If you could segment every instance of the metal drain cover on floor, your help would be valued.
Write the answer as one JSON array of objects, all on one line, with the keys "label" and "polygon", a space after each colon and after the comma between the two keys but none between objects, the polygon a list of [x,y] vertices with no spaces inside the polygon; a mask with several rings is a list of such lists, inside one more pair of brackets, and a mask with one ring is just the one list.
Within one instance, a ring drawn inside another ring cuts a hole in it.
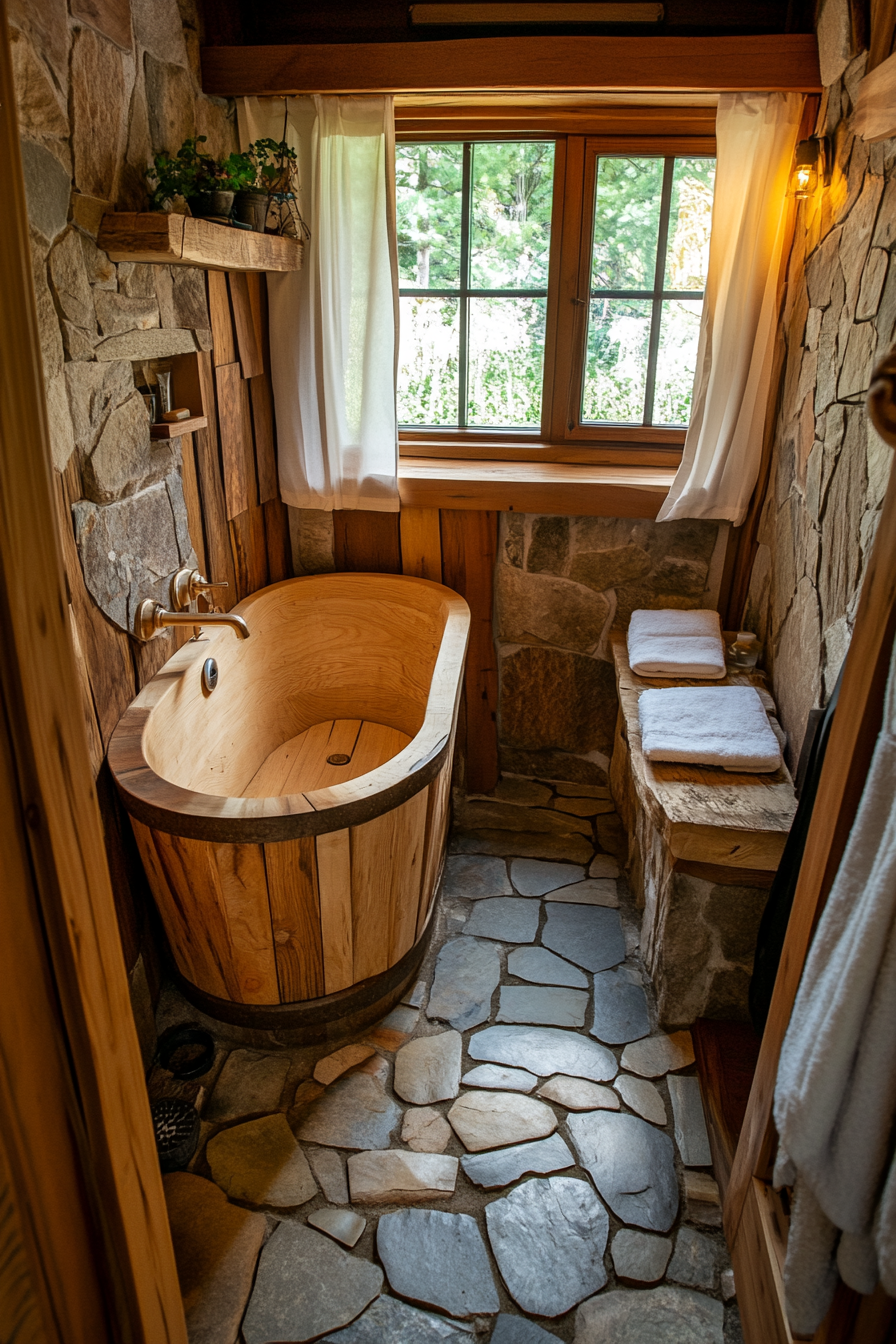
[{"label": "metal drain cover on floor", "polygon": [[349,755],[342,753],[335,753],[327,757],[327,763],[334,766],[343,766],[349,764],[351,759]]}]

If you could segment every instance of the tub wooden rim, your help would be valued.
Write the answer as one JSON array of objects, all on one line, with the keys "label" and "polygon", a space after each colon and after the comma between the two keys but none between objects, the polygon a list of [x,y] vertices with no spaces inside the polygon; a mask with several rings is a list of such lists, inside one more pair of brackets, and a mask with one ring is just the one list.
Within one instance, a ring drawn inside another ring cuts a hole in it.
[{"label": "tub wooden rim", "polygon": [[[231,630],[208,629],[200,641],[191,641],[173,655],[133,701],[114,730],[108,749],[109,767],[128,813],[153,829],[188,838],[220,843],[261,844],[318,835],[359,825],[388,812],[424,789],[438,774],[449,750],[463,679],[463,669],[470,624],[470,609],[464,598],[443,585],[411,576],[378,574],[342,573],[294,578],[266,587],[242,601],[232,610],[251,621],[251,606],[276,589],[310,582],[375,580],[391,586],[409,584],[436,590],[448,611],[432,676],[423,725],[405,748],[382,766],[349,782],[309,793],[262,798],[229,797],[193,791],[164,779],[149,763],[144,748],[144,736],[151,714],[196,664],[212,655],[219,640],[235,638]],[[451,681],[456,682],[446,704],[438,689],[451,689]]]}]

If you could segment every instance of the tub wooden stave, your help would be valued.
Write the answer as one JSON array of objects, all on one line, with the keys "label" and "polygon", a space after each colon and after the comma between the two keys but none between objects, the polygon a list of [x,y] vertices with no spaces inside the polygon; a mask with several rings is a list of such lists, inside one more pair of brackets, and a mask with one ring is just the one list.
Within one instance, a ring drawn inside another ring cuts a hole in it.
[{"label": "tub wooden stave", "polygon": [[[110,763],[131,821],[149,882],[181,977],[208,998],[251,1008],[319,1001],[388,974],[423,937],[431,917],[447,838],[453,746],[469,620],[465,602],[443,586],[397,576],[349,574],[290,580],[254,595],[235,609],[248,620],[253,637],[240,647],[229,630],[209,631],[209,639],[185,646],[147,686],[125,715],[110,744]],[[193,787],[206,769],[217,787],[256,770],[268,749],[320,714],[334,718],[382,715],[411,739],[398,754],[360,777],[309,792],[268,798],[213,793]],[[280,724],[260,723],[258,693],[247,719],[261,740],[242,747],[242,765],[238,769],[220,753],[228,732],[207,733],[221,686],[231,681],[231,694],[219,704],[232,729],[239,726],[240,667],[250,689],[265,641],[285,633],[280,616],[316,610],[302,630],[303,651],[284,694],[291,703],[275,702]],[[354,682],[340,642],[326,632],[326,604],[345,610],[352,601],[366,606],[366,616],[354,622],[356,652]],[[195,692],[203,661],[211,655],[220,663],[219,690],[200,699]],[[206,764],[191,757],[189,729],[206,732]],[[339,663],[327,698],[323,657],[336,647]],[[378,660],[391,684],[382,693],[370,684],[370,668]],[[402,658],[407,666],[407,695],[395,694]],[[375,649],[382,619],[388,620],[382,657]],[[395,637],[402,623],[407,627],[403,653]],[[307,667],[314,665],[317,673],[306,695]],[[238,657],[255,644],[255,658]]]}]

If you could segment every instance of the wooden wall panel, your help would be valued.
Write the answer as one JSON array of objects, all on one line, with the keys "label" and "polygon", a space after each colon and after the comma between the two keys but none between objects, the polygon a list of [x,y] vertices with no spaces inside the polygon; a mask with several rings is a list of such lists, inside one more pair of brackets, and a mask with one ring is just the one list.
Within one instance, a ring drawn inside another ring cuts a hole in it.
[{"label": "wooden wall panel", "polygon": [[400,538],[402,573],[440,583],[442,579],[442,559],[439,509],[403,508],[400,514]]},{"label": "wooden wall panel", "polygon": [[320,906],[314,836],[264,846],[280,996],[281,1002],[320,997],[326,993],[324,970]]},{"label": "wooden wall panel", "polygon": [[231,316],[230,303],[226,273],[217,271],[208,271],[207,275],[208,295],[213,347],[212,353],[215,366],[234,363],[237,358],[236,343]]},{"label": "wooden wall panel", "polygon": [[337,510],[333,512],[334,530],[335,566],[338,571],[392,573],[402,573],[399,512],[392,513],[360,510]]},{"label": "wooden wall panel", "polygon": [[192,433],[181,436],[182,478],[190,537],[200,570],[204,575],[207,571],[203,520],[195,451]]},{"label": "wooden wall panel", "polygon": [[268,584],[268,565],[264,515],[264,510],[256,505],[230,521],[231,544],[235,570],[237,596],[241,600]]},{"label": "wooden wall panel", "polygon": [[263,373],[263,367],[257,332],[250,303],[246,272],[230,272],[227,277],[229,288],[237,355],[241,366],[243,379],[251,379]]},{"label": "wooden wall panel", "polygon": [[280,582],[292,576],[292,556],[287,507],[278,499],[273,499],[263,504],[265,538],[267,547],[268,577],[270,583]]},{"label": "wooden wall panel", "polygon": [[250,431],[244,422],[245,407],[239,363],[234,362],[216,367],[215,376],[218,419],[227,519],[232,519],[243,513],[255,500],[254,480],[249,477],[246,448],[246,439]]},{"label": "wooden wall panel", "polygon": [[268,376],[262,375],[251,379],[249,385],[251,397],[252,424],[254,438],[259,502],[264,503],[279,498],[279,488],[275,445],[272,394]]},{"label": "wooden wall panel", "polygon": [[497,782],[499,775],[497,725],[498,676],[492,624],[494,570],[497,548],[497,513],[459,510],[442,510],[441,521],[443,583],[463,595],[471,609],[471,628],[465,675],[467,788],[472,792],[489,792]]}]

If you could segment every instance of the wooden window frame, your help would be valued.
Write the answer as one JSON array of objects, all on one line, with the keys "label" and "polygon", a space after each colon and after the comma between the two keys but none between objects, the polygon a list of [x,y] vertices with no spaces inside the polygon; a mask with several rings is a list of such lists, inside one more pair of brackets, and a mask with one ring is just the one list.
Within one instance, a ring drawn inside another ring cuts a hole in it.
[{"label": "wooden window frame", "polygon": [[[713,123],[705,117],[695,120],[693,134],[681,126],[681,108],[614,108],[611,125],[606,127],[600,115],[579,113],[574,130],[561,130],[556,110],[544,117],[512,116],[516,109],[501,108],[500,126],[484,120],[478,110],[447,106],[428,109],[425,124],[415,108],[397,109],[396,141],[554,140],[555,150],[552,240],[547,290],[547,313],[541,429],[433,428],[402,427],[398,433],[401,459],[432,458],[457,461],[459,471],[463,460],[525,463],[552,462],[583,465],[634,465],[648,467],[678,467],[687,430],[667,427],[570,424],[570,407],[580,404],[582,371],[577,366],[586,335],[579,315],[586,311],[580,296],[587,293],[593,222],[592,201],[596,158],[602,154],[635,153],[655,155],[715,155]],[[626,113],[631,117],[630,127],[642,131],[651,120],[657,123],[656,134],[626,134]],[[568,378],[562,377],[563,368],[574,370]]]}]

